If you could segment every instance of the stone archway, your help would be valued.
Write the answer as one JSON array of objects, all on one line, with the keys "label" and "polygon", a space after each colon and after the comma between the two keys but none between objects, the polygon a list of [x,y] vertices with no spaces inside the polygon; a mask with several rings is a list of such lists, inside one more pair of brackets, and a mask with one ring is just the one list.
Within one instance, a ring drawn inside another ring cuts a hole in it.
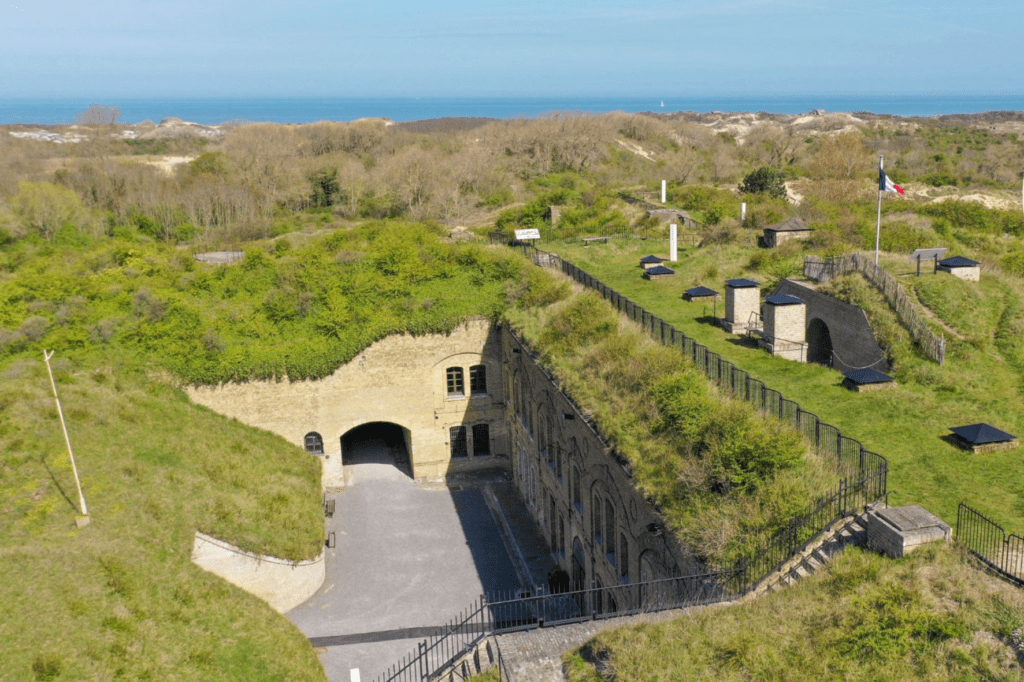
[{"label": "stone archway", "polygon": [[397,424],[389,422],[369,422],[353,428],[341,436],[340,441],[343,466],[372,465],[391,465],[412,479],[413,475],[409,453],[411,442],[411,435],[409,430]]},{"label": "stone archway", "polygon": [[832,366],[833,347],[830,330],[825,322],[819,318],[813,318],[807,326],[806,340],[808,348],[807,361],[828,366]]}]

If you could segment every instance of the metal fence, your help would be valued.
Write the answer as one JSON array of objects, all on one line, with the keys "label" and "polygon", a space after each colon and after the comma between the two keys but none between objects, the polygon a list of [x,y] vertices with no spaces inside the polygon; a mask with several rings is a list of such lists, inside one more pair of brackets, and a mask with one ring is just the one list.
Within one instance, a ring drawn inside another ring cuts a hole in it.
[{"label": "metal fence", "polygon": [[1024,587],[1024,538],[1015,534],[1007,534],[1003,528],[980,513],[961,502],[958,508],[956,532],[956,540],[962,543],[974,554],[984,562],[1016,584]]},{"label": "metal fence", "polygon": [[943,365],[945,352],[945,343],[944,338],[934,333],[927,324],[902,285],[885,271],[874,263],[872,258],[858,253],[824,259],[812,256],[805,257],[803,274],[822,283],[836,277],[859,272],[880,290],[887,301],[900,318],[923,353],[929,358]]},{"label": "metal fence", "polygon": [[557,268],[577,282],[592,289],[663,344],[677,347],[713,382],[736,397],[800,430],[817,452],[832,459],[840,479],[835,489],[811,502],[804,511],[768,539],[749,544],[731,570],[551,594],[538,587],[527,595],[493,595],[479,600],[434,637],[424,640],[415,652],[378,678],[378,682],[424,681],[437,679],[460,656],[486,636],[567,623],[720,602],[748,593],[843,518],[859,512],[887,495],[888,461],[806,410],[727,360],[569,262],[521,241],[513,245],[539,266]]}]

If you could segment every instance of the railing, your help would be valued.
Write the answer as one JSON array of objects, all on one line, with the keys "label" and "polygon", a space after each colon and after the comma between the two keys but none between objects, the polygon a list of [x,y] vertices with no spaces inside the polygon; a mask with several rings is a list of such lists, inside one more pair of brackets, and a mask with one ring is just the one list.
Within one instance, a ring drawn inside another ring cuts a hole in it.
[{"label": "railing", "polygon": [[677,347],[711,380],[726,391],[801,431],[818,453],[831,458],[840,476],[837,488],[810,503],[805,512],[791,519],[787,526],[767,540],[749,546],[731,570],[607,587],[595,587],[551,595],[538,588],[526,596],[482,598],[436,636],[421,643],[419,649],[379,678],[377,682],[427,681],[437,679],[442,671],[486,636],[587,620],[721,602],[748,593],[838,521],[887,496],[887,459],[867,450],[859,443],[749,374],[569,262],[521,241],[513,245],[540,266],[557,268],[576,281],[592,289],[663,344]]},{"label": "railing", "polygon": [[813,256],[804,257],[804,276],[823,282],[843,275],[859,272],[882,292],[887,301],[900,318],[924,354],[941,365],[944,361],[945,347],[944,338],[935,334],[925,322],[903,287],[891,276],[881,268],[874,264],[873,260],[860,254],[852,254],[831,258],[823,259]]},{"label": "railing", "polygon": [[995,570],[1019,586],[1024,586],[1024,538],[1015,534],[1007,534],[1003,528],[980,513],[963,503],[959,504],[955,539],[963,544],[976,556]]}]

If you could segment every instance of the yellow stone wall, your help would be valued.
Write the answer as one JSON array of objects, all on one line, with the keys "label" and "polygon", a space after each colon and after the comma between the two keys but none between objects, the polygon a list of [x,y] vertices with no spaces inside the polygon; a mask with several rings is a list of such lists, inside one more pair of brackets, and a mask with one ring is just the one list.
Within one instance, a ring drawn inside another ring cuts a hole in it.
[{"label": "yellow stone wall", "polygon": [[[507,455],[507,430],[504,419],[499,336],[488,320],[473,320],[459,327],[450,335],[392,336],[375,343],[328,377],[313,381],[256,381],[212,387],[189,387],[189,397],[195,402],[252,426],[271,431],[302,447],[307,433],[320,433],[324,443],[323,484],[327,488],[344,486],[340,437],[353,428],[372,422],[391,422],[404,428],[413,476],[418,480],[441,479],[450,471],[490,466]],[[450,455],[449,428],[463,423],[471,433],[472,424],[489,424],[491,456],[452,459]],[[469,367],[484,364],[487,375],[487,395],[450,399],[447,393],[446,370],[450,367],[462,367],[467,395],[469,391]]]}]

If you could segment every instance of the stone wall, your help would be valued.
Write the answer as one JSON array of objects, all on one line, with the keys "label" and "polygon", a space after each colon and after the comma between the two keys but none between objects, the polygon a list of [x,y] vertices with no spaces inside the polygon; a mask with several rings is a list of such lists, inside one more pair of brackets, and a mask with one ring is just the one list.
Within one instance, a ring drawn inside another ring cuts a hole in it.
[{"label": "stone wall", "polygon": [[764,326],[764,343],[769,352],[782,358],[799,362],[806,362],[805,341],[806,306],[802,304],[786,304],[778,305],[766,302],[764,306],[763,322]]},{"label": "stone wall", "polygon": [[[187,392],[193,401],[252,426],[271,431],[304,448],[307,434],[320,434],[323,444],[323,486],[332,488],[345,485],[340,438],[351,429],[370,422],[389,422],[403,427],[413,475],[417,480],[442,478],[451,471],[489,466],[509,453],[502,391],[499,336],[488,320],[474,320],[463,325],[449,335],[395,335],[376,342],[330,376],[316,381],[256,381],[212,387],[190,387]],[[451,428],[466,426],[468,456],[452,459]],[[473,426],[488,426],[490,455],[476,456],[484,444],[472,442]],[[471,391],[471,368],[485,367],[486,391]],[[462,391],[449,393],[448,369],[462,370]]]},{"label": "stone wall", "polygon": [[866,315],[862,309],[789,279],[783,279],[775,289],[774,294],[793,295],[806,303],[808,357],[809,361],[816,361],[817,353],[826,350],[816,346],[823,342],[822,336],[809,333],[812,327],[824,324],[827,329],[828,356],[831,366],[841,371],[846,371],[868,367],[884,372],[890,369],[884,353],[874,336]]},{"label": "stone wall", "polygon": [[683,551],[649,503],[635,490],[630,473],[598,435],[593,426],[564,395],[544,369],[513,334],[504,329],[501,340],[510,439],[512,477],[539,526],[543,529],[557,563],[568,572],[575,587],[610,586],[626,581],[635,582],[700,571],[697,562]]},{"label": "stone wall", "polygon": [[229,582],[266,601],[279,613],[285,613],[305,601],[317,591],[325,579],[324,551],[313,561],[291,562],[279,558],[248,553],[228,543],[196,531],[191,559],[200,567],[225,579]]},{"label": "stone wall", "polygon": [[760,314],[760,287],[732,287],[727,285],[725,289],[725,317],[721,325],[729,331],[735,333],[742,333],[746,331],[751,318],[752,313]]}]

